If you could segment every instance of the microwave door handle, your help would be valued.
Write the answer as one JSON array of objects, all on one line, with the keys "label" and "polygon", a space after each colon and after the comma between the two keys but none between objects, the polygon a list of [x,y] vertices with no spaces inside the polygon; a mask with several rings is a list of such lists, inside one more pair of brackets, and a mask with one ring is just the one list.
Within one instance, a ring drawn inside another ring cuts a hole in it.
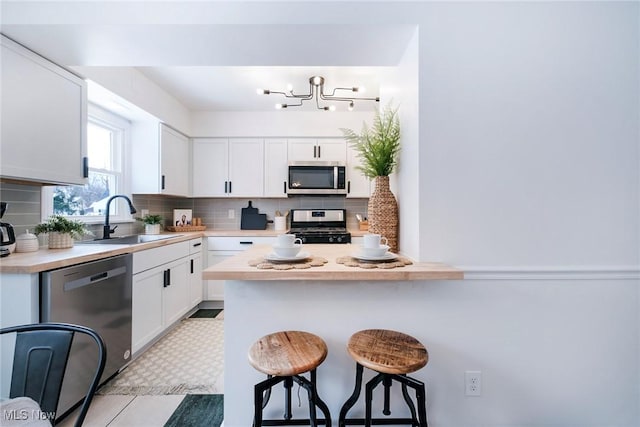
[{"label": "microwave door handle", "polygon": [[333,168],[333,177],[334,189],[338,189],[338,168],[337,166]]}]

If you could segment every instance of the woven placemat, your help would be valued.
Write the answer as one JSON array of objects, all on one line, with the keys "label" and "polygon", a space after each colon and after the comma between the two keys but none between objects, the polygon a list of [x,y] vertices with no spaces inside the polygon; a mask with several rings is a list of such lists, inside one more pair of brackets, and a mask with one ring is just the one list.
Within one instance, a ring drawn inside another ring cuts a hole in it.
[{"label": "woven placemat", "polygon": [[367,269],[372,269],[376,268],[385,269],[389,269],[402,267],[413,264],[413,263],[409,258],[399,257],[393,261],[363,261],[353,257],[349,256],[344,256],[336,259],[337,264],[342,264],[349,267],[357,267]]},{"label": "woven placemat", "polygon": [[267,260],[261,257],[247,261],[249,265],[256,268],[261,269],[287,270],[294,269],[307,269],[313,267],[321,267],[329,261],[327,259],[320,257],[310,257],[295,263],[291,263],[275,262]]}]

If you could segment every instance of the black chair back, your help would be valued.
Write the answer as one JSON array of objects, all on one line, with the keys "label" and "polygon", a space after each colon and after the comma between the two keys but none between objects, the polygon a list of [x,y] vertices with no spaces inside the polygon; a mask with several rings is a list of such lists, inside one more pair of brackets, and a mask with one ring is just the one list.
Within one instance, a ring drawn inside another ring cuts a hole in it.
[{"label": "black chair back", "polygon": [[75,426],[79,427],[83,423],[105,367],[106,359],[106,348],[102,339],[96,332],[89,328],[77,325],[60,323],[43,323],[2,328],[0,334],[16,333],[14,357],[10,393],[10,398],[26,396],[37,402],[44,413],[55,415],[59,400],[74,333],[83,333],[93,338],[98,348],[98,359],[94,376],[91,382],[84,399]]}]

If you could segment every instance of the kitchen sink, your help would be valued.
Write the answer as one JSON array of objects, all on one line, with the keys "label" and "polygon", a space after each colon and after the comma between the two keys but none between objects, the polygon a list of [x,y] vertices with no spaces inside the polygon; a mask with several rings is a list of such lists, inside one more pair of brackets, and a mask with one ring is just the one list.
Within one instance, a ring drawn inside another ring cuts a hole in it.
[{"label": "kitchen sink", "polygon": [[142,234],[138,235],[134,235],[120,236],[112,237],[108,239],[100,239],[81,241],[75,243],[83,244],[138,244],[151,242],[182,236],[180,235],[149,235]]}]

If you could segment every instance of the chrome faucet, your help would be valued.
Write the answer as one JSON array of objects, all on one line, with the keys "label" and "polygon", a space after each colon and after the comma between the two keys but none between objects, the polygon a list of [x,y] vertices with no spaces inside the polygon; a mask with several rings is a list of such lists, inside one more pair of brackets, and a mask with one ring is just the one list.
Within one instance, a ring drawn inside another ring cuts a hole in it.
[{"label": "chrome faucet", "polygon": [[117,225],[112,228],[110,227],[109,220],[110,205],[113,199],[120,197],[125,199],[128,204],[130,209],[130,213],[133,214],[137,212],[131,201],[127,196],[123,195],[114,195],[107,200],[106,206],[105,223],[103,227],[103,239],[109,239],[111,234],[115,232]]}]

